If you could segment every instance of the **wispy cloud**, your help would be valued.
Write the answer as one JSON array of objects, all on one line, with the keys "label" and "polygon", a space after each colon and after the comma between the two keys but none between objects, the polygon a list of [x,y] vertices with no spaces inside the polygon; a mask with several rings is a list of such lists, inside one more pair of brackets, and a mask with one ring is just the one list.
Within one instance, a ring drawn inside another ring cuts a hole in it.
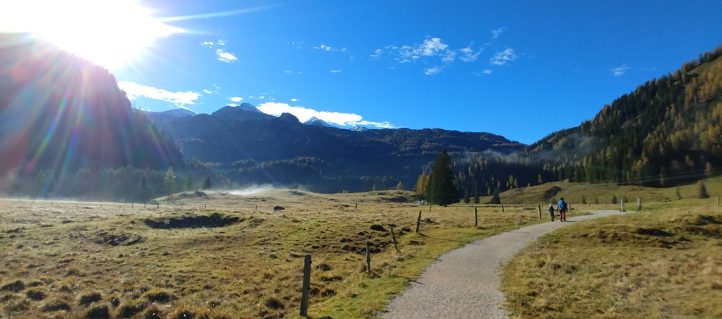
[{"label": "wispy cloud", "polygon": [[237,61],[237,58],[235,54],[225,49],[226,44],[225,40],[220,39],[216,41],[205,41],[200,44],[203,46],[209,48],[216,48],[215,51],[216,56],[219,61],[227,63],[231,63]]},{"label": "wispy cloud", "polygon": [[225,49],[218,48],[216,51],[217,58],[218,60],[223,62],[230,63],[237,61],[237,57],[232,53],[224,50]]},{"label": "wispy cloud", "polygon": [[345,52],[348,50],[345,48],[337,48],[324,44],[320,44],[319,46],[315,46],[313,47],[314,49],[326,52]]},{"label": "wispy cloud", "polygon": [[490,69],[485,69],[481,72],[486,75],[490,75],[494,72]]},{"label": "wispy cloud", "polygon": [[466,47],[459,50],[460,54],[460,59],[464,62],[470,63],[476,61],[481,53],[483,52],[483,48],[481,49],[475,50],[470,47]]},{"label": "wispy cloud", "polygon": [[119,81],[118,85],[126,94],[129,100],[135,100],[140,97],[167,102],[182,108],[188,109],[185,105],[194,105],[201,95],[200,93],[192,91],[177,91],[175,92],[136,83],[128,81]]},{"label": "wispy cloud", "polygon": [[364,120],[362,116],[354,113],[348,113],[321,111],[301,106],[293,106],[286,103],[272,102],[268,102],[260,105],[258,109],[263,112],[270,115],[279,116],[283,113],[290,113],[297,117],[301,122],[305,122],[314,117],[329,123],[341,126],[351,127],[356,126],[372,126],[378,128],[393,128],[394,126],[388,122],[374,122]]},{"label": "wispy cloud", "polygon": [[490,58],[490,62],[491,64],[500,66],[505,65],[512,61],[517,60],[518,56],[515,51],[511,48],[506,48],[505,50],[494,53],[496,54]]},{"label": "wispy cloud", "polygon": [[343,71],[340,69],[333,69],[329,71],[331,72],[329,73],[335,74],[340,73]]},{"label": "wispy cloud", "polygon": [[435,66],[433,67],[425,68],[424,70],[424,74],[429,75],[435,75],[441,72],[443,68],[439,66]]},{"label": "wispy cloud", "polygon": [[630,68],[628,65],[625,64],[621,65],[621,66],[610,69],[610,71],[612,74],[612,75],[616,77],[620,77],[624,75]]},{"label": "wispy cloud", "polygon": [[394,59],[397,64],[405,64],[419,62],[428,65],[422,69],[425,75],[434,75],[439,73],[452,64],[458,61],[465,63],[470,63],[475,62],[478,58],[485,48],[474,48],[473,42],[465,47],[457,49],[453,48],[440,37],[428,37],[421,42],[415,44],[398,46],[392,45],[388,45],[382,48],[375,49],[368,57],[373,60],[379,60],[386,56]]},{"label": "wispy cloud", "polygon": [[299,100],[296,98],[291,98],[290,101],[292,102],[296,102]]},{"label": "wispy cloud", "polygon": [[508,28],[504,27],[499,27],[501,28],[493,29],[491,30],[492,38],[492,39],[496,39],[500,37],[506,30]]},{"label": "wispy cloud", "polygon": [[229,101],[237,103],[242,101],[243,99],[243,97],[231,97],[227,99],[229,100]]}]

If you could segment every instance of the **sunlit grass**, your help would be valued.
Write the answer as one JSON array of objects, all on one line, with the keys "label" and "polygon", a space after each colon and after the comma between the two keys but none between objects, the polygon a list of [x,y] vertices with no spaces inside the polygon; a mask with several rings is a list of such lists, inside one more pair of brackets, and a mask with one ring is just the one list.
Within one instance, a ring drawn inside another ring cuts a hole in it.
[{"label": "sunlit grass", "polygon": [[512,318],[722,318],[722,211],[707,200],[683,200],[653,206],[643,212],[591,221],[565,228],[545,236],[513,259],[503,270],[503,289]]}]

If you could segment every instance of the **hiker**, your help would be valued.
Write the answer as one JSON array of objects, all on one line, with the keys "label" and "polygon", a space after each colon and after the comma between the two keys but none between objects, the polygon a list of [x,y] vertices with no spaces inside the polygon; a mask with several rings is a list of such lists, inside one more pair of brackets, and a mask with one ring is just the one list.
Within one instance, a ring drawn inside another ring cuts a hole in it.
[{"label": "hiker", "polygon": [[555,208],[553,207],[553,203],[550,203],[548,210],[551,218],[551,222],[554,222],[555,214],[554,216]]},{"label": "hiker", "polygon": [[559,210],[560,220],[561,222],[565,222],[566,220],[567,204],[564,199],[563,196],[559,201],[557,206],[558,212]]}]

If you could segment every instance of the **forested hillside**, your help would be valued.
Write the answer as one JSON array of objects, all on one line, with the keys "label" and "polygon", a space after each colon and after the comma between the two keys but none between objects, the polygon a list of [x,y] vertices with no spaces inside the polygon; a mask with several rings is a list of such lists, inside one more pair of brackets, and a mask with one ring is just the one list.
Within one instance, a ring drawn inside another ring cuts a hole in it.
[{"label": "forested hillside", "polygon": [[529,155],[543,162],[545,168],[554,172],[556,178],[585,182],[610,181],[620,183],[637,183],[654,186],[666,186],[718,173],[722,165],[722,47],[702,55],[698,60],[685,64],[675,72],[639,86],[635,91],[620,97],[602,109],[593,119],[573,128],[554,133],[529,147]]},{"label": "forested hillside", "polygon": [[[22,193],[47,194],[56,191],[72,192],[79,185],[94,191],[111,185],[100,185],[106,180],[107,170],[130,166],[137,170],[163,170],[170,166],[183,166],[182,156],[174,144],[160,133],[147,118],[144,113],[133,110],[124,92],[118,88],[115,78],[106,70],[58,49],[48,44],[21,34],[0,34],[0,129],[0,181],[0,187]],[[136,178],[134,187],[139,183]]]}]

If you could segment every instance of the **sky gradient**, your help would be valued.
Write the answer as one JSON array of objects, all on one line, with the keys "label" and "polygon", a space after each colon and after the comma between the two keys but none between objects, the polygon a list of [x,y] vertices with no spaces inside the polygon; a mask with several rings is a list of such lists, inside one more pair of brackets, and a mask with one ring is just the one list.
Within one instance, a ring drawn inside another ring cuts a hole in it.
[{"label": "sky gradient", "polygon": [[385,127],[432,128],[495,133],[528,144],[556,130],[571,127],[593,117],[601,107],[646,81],[676,70],[682,64],[722,44],[722,1],[377,1],[182,1],[145,1],[141,4],[154,9],[157,17],[171,17],[164,22],[186,31],[157,40],[146,54],[131,65],[112,70],[137,107],[155,112],[181,107],[200,113],[211,113],[228,104],[251,103],[270,113],[292,110],[302,119],[313,116],[340,123]]}]

